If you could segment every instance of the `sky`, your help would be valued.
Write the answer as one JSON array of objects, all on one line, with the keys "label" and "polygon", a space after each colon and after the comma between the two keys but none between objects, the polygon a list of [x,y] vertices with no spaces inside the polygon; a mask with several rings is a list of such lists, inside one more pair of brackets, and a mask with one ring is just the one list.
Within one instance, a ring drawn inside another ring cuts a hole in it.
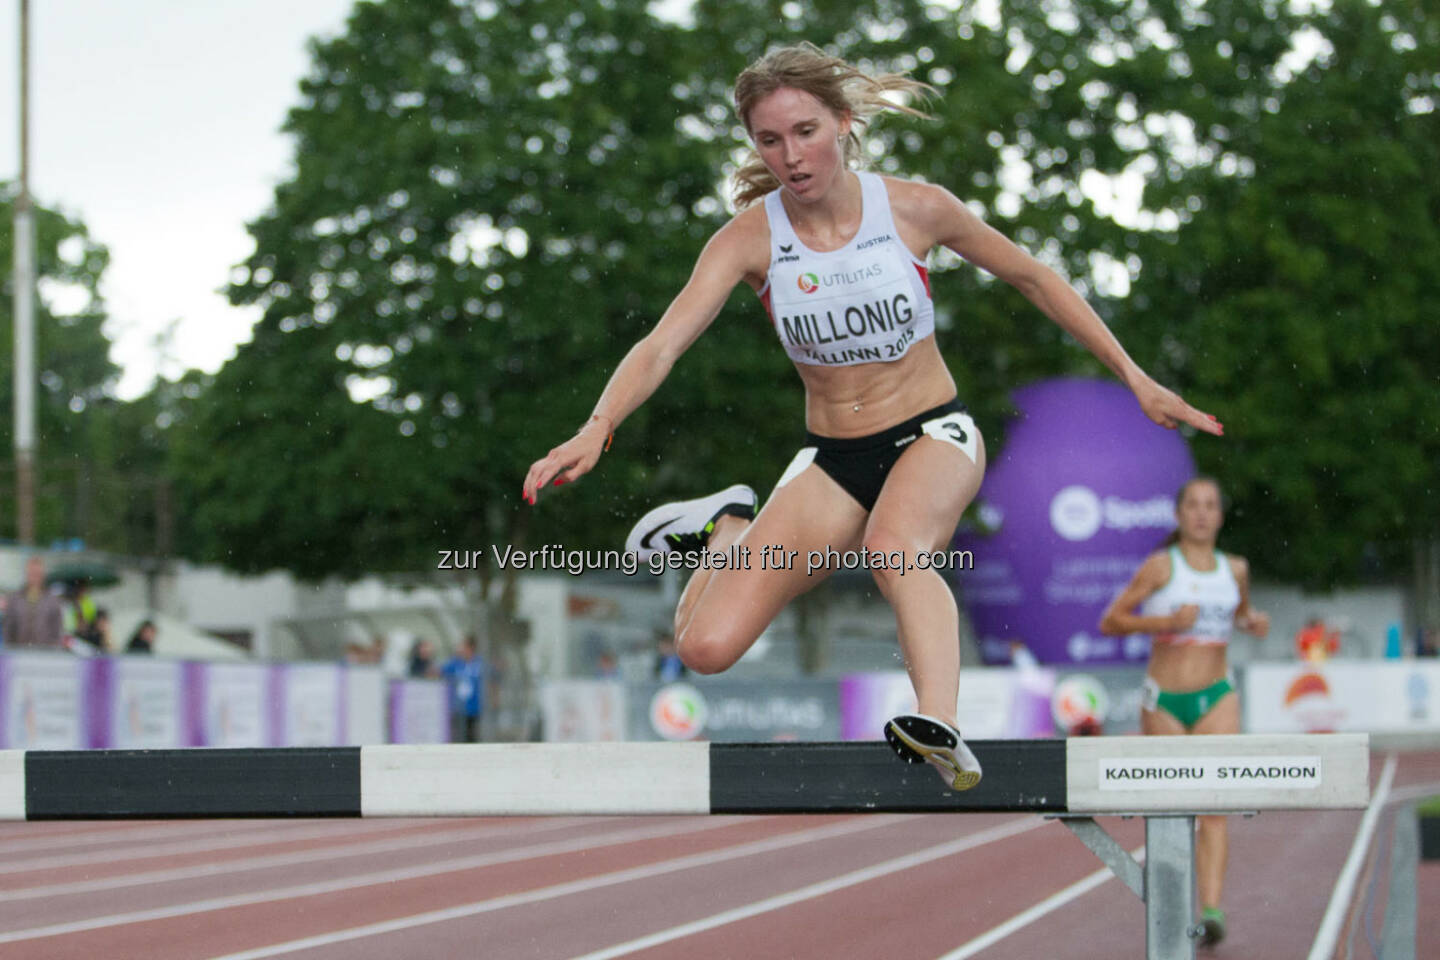
[{"label": "sky", "polygon": [[[290,108],[299,104],[298,83],[309,69],[308,39],[341,34],[354,0],[30,0],[30,186],[35,201],[85,223],[93,240],[107,246],[112,258],[102,287],[114,360],[124,371],[117,392],[128,400],[146,391],[158,371],[174,376],[191,367],[213,372],[247,339],[259,311],[231,306],[220,292],[232,268],[254,249],[244,225],[264,212],[291,166],[292,144],[279,130]],[[0,180],[14,181],[19,173],[19,0],[0,0]],[[158,343],[169,329],[171,339],[163,354]]]}]

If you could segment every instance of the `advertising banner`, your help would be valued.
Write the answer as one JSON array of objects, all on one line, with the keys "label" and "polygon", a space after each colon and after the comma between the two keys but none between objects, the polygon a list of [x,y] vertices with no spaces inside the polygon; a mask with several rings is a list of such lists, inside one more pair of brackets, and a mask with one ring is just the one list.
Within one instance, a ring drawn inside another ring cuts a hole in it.
[{"label": "advertising banner", "polygon": [[398,679],[390,681],[390,742],[410,744],[444,743],[450,740],[448,690],[443,681],[420,679]]},{"label": "advertising banner", "polygon": [[[348,745],[385,744],[388,731],[389,682],[382,668],[378,666],[347,665],[345,669],[346,726],[342,743]],[[443,742],[448,736],[448,728],[442,725],[440,739],[427,739],[414,742]],[[421,681],[443,687],[438,681]],[[442,724],[446,722],[443,715],[445,708],[441,706]]]},{"label": "advertising banner", "polygon": [[1139,733],[1144,667],[1097,666],[1088,668],[1074,667],[1057,668],[1055,685],[1051,703],[1056,735],[1064,735],[1088,728],[1092,732],[1107,735]]},{"label": "advertising banner", "polygon": [[1244,671],[1242,703],[1247,733],[1403,732],[1431,732],[1440,730],[1440,662],[1419,660],[1350,661],[1332,660],[1322,663],[1250,663]]},{"label": "advertising banner", "polygon": [[964,532],[955,545],[974,554],[973,568],[956,574],[986,664],[1008,663],[1012,642],[1021,641],[1044,664],[1126,663],[1147,658],[1148,638],[1103,636],[1096,629],[1102,611],[1174,526],[1174,495],[1194,473],[1194,463],[1181,435],[1152,424],[1127,388],[1112,381],[1061,379],[1033,384],[1014,393],[1020,416],[1008,426],[1004,450],[992,458],[978,497],[980,519],[988,533]]},{"label": "advertising banner", "polygon": [[199,680],[203,682],[202,709],[202,745],[212,747],[263,747],[271,742],[271,735],[264,724],[267,716],[265,700],[270,667],[259,664],[214,663],[205,665]]},{"label": "advertising banner", "polygon": [[93,735],[91,746],[107,746],[119,749],[168,749],[185,745],[183,734],[182,662],[135,657],[118,657],[113,659],[88,661],[96,672],[108,674],[110,693],[107,737],[99,743]]},{"label": "advertising banner", "polygon": [[83,710],[84,669],[87,663],[69,655],[36,653],[10,653],[0,659],[0,725],[0,738],[6,748],[74,750],[88,747]]},{"label": "advertising banner", "polygon": [[[1054,684],[1054,672],[1044,669],[1024,672],[1002,668],[962,669],[956,715],[962,735],[970,739],[1000,739],[1052,737],[1051,694]],[[883,740],[885,723],[897,714],[916,711],[916,701],[908,674],[900,670],[845,675],[839,683],[842,724],[841,735],[844,740]]]},{"label": "advertising banner", "polygon": [[278,730],[282,746],[329,746],[339,744],[345,725],[342,685],[344,667],[328,664],[292,664],[273,668],[280,679],[278,704],[283,712]]},{"label": "advertising banner", "polygon": [[553,742],[575,742],[620,741],[626,739],[626,691],[623,683],[613,680],[592,679],[552,681],[542,686],[541,699],[544,739]]},{"label": "advertising banner", "polygon": [[627,700],[629,740],[708,740],[720,742],[831,741],[840,739],[840,712],[838,687],[834,680],[804,680],[796,681],[708,681],[634,685],[628,689]]},{"label": "advertising banner", "polygon": [[162,749],[190,747],[328,746],[385,742],[392,728],[414,743],[446,742],[449,734],[448,700],[444,683],[432,680],[406,681],[400,697],[391,698],[389,682],[380,668],[322,663],[209,663],[134,656],[80,658],[60,652],[6,652],[0,655],[0,749]]}]

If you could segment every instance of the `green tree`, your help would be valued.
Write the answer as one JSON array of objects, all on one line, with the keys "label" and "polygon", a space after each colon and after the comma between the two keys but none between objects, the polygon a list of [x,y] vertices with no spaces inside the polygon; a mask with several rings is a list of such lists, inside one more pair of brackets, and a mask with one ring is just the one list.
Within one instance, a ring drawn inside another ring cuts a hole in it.
[{"label": "green tree", "polygon": [[[614,545],[638,490],[681,491],[778,469],[775,450],[794,445],[794,418],[774,415],[775,396],[797,410],[799,392],[756,331],[758,310],[724,316],[652,403],[626,423],[602,468],[586,481],[584,498],[555,490],[534,511],[519,502],[520,483],[530,462],[582,423],[609,372],[679,290],[704,239],[722,222],[712,118],[692,136],[676,129],[676,94],[668,82],[684,37],[632,5],[532,1],[518,17],[494,4],[432,2],[357,6],[346,35],[314,48],[315,65],[286,127],[296,140],[296,173],[277,190],[274,208],[251,226],[257,248],[231,298],[264,309],[255,334],[196,404],[177,462],[197,553],[251,570],[281,565],[310,575],[430,568],[440,547],[536,542]],[[727,410],[714,409],[715,395],[734,399]],[[218,444],[225,462],[205,464]]]},{"label": "green tree", "polygon": [[1433,311],[1440,293],[1434,266],[1440,259],[1440,123],[1435,111],[1440,25],[1417,5],[1343,1],[1308,20],[1319,55],[1292,76],[1287,70],[1253,82],[1216,162],[1191,168],[1162,189],[1167,198],[1193,196],[1194,217],[1174,234],[1151,234],[1136,249],[1145,266],[1131,301],[1137,316],[1150,313],[1166,319],[1151,332],[1175,380],[1199,402],[1220,411],[1230,428],[1224,443],[1195,445],[1200,467],[1222,478],[1235,503],[1227,541],[1254,558],[1259,574],[1321,588],[1368,579],[1398,577],[1413,564],[1415,543],[1440,539],[1440,509],[1433,494],[1440,469],[1440,328]]}]

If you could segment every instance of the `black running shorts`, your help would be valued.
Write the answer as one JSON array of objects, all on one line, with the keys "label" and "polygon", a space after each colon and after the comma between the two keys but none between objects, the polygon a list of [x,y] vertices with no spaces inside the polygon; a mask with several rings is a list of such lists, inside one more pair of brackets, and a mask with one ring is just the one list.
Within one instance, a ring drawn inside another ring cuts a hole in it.
[{"label": "black running shorts", "polygon": [[825,437],[806,432],[806,445],[796,456],[777,483],[777,489],[796,476],[813,462],[868,511],[873,509],[890,471],[911,443],[925,435],[953,444],[977,463],[979,437],[978,432],[964,405],[957,399],[917,415],[895,426],[868,436],[849,438]]}]

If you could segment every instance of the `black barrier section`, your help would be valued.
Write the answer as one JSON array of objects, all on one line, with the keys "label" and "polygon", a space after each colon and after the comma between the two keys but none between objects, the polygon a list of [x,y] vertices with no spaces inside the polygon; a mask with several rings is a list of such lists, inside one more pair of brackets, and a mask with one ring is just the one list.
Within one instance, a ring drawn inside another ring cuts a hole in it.
[{"label": "black barrier section", "polygon": [[279,817],[360,817],[360,747],[216,750],[212,749],[136,751],[28,751],[25,755],[26,819],[93,819]]},{"label": "black barrier section", "polygon": [[967,792],[947,790],[929,764],[905,764],[882,742],[860,742],[801,744],[710,744],[711,812],[716,814],[867,812],[877,808],[906,812],[1001,811],[1026,812],[1064,812],[1066,808],[1066,761],[1065,740],[967,741],[984,769],[982,782]]}]

